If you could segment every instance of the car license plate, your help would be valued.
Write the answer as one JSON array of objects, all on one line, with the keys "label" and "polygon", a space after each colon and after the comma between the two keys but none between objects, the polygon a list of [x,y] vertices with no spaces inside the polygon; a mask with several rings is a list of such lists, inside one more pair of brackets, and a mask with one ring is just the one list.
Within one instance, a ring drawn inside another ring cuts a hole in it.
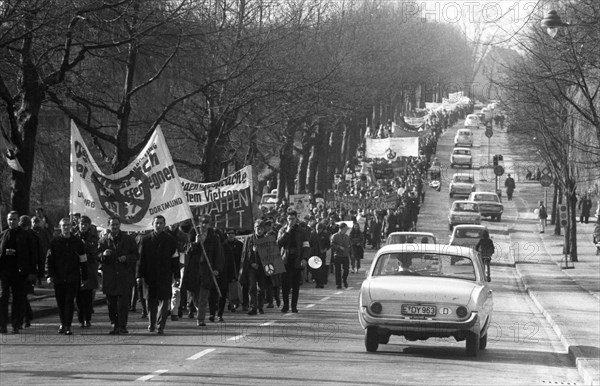
[{"label": "car license plate", "polygon": [[403,304],[401,308],[401,313],[404,315],[430,316],[435,316],[437,311],[435,306],[417,305]]}]

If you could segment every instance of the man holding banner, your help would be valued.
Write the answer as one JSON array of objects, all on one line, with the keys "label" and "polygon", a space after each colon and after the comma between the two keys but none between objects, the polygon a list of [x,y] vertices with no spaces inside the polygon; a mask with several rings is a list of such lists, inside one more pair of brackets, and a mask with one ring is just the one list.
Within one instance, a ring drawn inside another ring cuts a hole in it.
[{"label": "man holding banner", "polygon": [[[259,219],[254,222],[254,234],[245,239],[242,255],[241,270],[240,281],[242,285],[248,284],[249,288],[250,304],[250,308],[248,315],[264,314],[263,306],[264,306],[266,283],[266,273],[260,256],[265,254],[265,248],[260,245],[265,235],[265,220]],[[276,252],[277,250],[276,239],[272,239]]]},{"label": "man holding banner", "polygon": [[[204,215],[200,217],[200,227],[190,235],[193,241],[188,252],[189,257],[186,265],[184,269],[183,289],[191,292],[193,301],[197,309],[197,324],[200,328],[206,326],[205,319],[206,313],[206,309],[209,303],[210,292],[216,282],[216,277],[220,275],[224,267],[224,259],[223,250],[220,238],[210,226],[211,219],[209,215]],[[211,316],[215,315],[215,310],[211,309]]]}]

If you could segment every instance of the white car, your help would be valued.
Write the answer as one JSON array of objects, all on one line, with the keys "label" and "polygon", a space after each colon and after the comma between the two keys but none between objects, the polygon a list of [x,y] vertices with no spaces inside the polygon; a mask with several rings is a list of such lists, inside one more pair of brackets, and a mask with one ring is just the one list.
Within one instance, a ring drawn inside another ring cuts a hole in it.
[{"label": "white car", "polygon": [[503,205],[500,200],[497,194],[493,192],[487,192],[475,191],[470,194],[468,200],[478,202],[481,215],[485,217],[489,217],[493,220],[501,221],[501,219],[503,212]]},{"label": "white car", "polygon": [[270,193],[266,193],[262,195],[259,207],[263,212],[264,213],[272,209],[272,208],[276,208],[277,204],[277,194]]},{"label": "white car", "polygon": [[409,244],[414,243],[418,244],[425,243],[436,244],[437,242],[436,237],[432,233],[426,232],[393,232],[388,235],[386,245],[397,244]]},{"label": "white car", "polygon": [[455,173],[449,185],[449,197],[453,197],[455,195],[462,195],[469,196],[476,188],[473,176],[464,174]]},{"label": "white car", "polygon": [[491,109],[487,107],[484,108],[480,111],[485,114],[486,123],[488,121],[491,121],[493,116],[493,113]]},{"label": "white car", "polygon": [[368,271],[360,290],[358,315],[360,324],[365,330],[365,347],[368,352],[375,352],[381,344],[387,344],[392,335],[402,336],[409,341],[452,337],[458,341],[466,341],[466,350],[468,356],[477,356],[480,349],[485,349],[487,345],[487,332],[491,322],[493,307],[492,291],[485,279],[483,266],[475,251],[467,248],[437,244],[397,244],[383,247],[377,253]]},{"label": "white car", "polygon": [[466,166],[470,169],[472,166],[472,156],[471,149],[462,147],[455,147],[452,152],[450,158],[450,167],[454,167],[455,165]]},{"label": "white car", "polygon": [[483,230],[487,230],[487,227],[484,225],[462,224],[464,225],[456,225],[449,239],[449,245],[459,246],[466,247],[474,249],[482,237]]},{"label": "white car", "polygon": [[463,129],[458,129],[454,139],[454,145],[457,146],[473,146],[473,135],[470,129],[467,128]]},{"label": "white car", "polygon": [[479,207],[477,202],[465,200],[458,200],[453,202],[452,206],[449,212],[448,219],[449,229],[452,230],[455,225],[464,224],[481,224],[481,217]]},{"label": "white car", "polygon": [[475,114],[468,114],[466,118],[464,124],[465,127],[471,127],[478,128],[480,124],[479,117]]}]

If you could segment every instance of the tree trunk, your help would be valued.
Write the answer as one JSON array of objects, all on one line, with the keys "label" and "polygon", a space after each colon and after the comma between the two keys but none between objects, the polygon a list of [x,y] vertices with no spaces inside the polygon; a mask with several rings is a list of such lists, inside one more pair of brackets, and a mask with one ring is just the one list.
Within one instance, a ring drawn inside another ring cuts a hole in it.
[{"label": "tree trunk", "polygon": [[294,192],[294,174],[293,146],[295,133],[297,128],[296,126],[296,122],[288,121],[287,124],[285,137],[285,141],[280,150],[280,163],[278,177],[278,194],[277,198],[279,202]]},{"label": "tree trunk", "polygon": [[562,190],[557,182],[556,184],[555,182],[555,198],[553,204],[553,215],[552,217],[554,221],[554,235],[561,235],[561,228],[559,218],[559,207],[562,202]]},{"label": "tree trunk", "polygon": [[559,194],[558,185],[556,182],[553,186],[554,186],[553,193],[552,205],[550,213],[552,214],[551,217],[550,223],[551,225],[555,225],[557,216],[556,217],[557,211],[557,206],[558,208],[557,201],[557,195]]},{"label": "tree trunk", "polygon": [[571,194],[568,201],[569,205],[569,221],[570,225],[569,230],[569,235],[570,241],[568,250],[571,257],[571,261],[576,262],[578,261],[577,244],[577,219],[576,212],[577,198],[575,194]]},{"label": "tree trunk", "polygon": [[302,147],[299,158],[296,176],[297,186],[297,193],[306,193],[307,189],[307,177],[310,151],[312,143],[315,142],[311,138],[311,129],[306,125],[303,132],[302,137]]},{"label": "tree trunk", "polygon": [[319,120],[315,129],[315,136],[311,143],[310,154],[308,162],[307,192],[314,194],[316,190],[320,190],[317,187],[317,171],[319,167],[323,162],[324,153],[320,151],[322,146],[321,145],[324,141],[322,120]]},{"label": "tree trunk", "polygon": [[35,154],[35,143],[37,134],[39,110],[41,106],[41,102],[35,96],[33,100],[24,100],[21,108],[18,113],[18,139],[16,142],[14,134],[12,140],[18,146],[19,150],[17,159],[22,167],[24,172],[12,170],[11,181],[11,210],[15,210],[21,215],[25,215],[30,213],[30,196]]},{"label": "tree trunk", "polygon": [[[350,157],[348,153],[349,132],[349,128],[348,124],[344,122],[343,125],[342,123],[343,129],[342,140],[340,149],[342,164],[342,169],[345,166]],[[344,171],[342,170],[342,174]]]},{"label": "tree trunk", "polygon": [[[22,92],[20,106],[14,117],[9,117],[11,141],[15,144],[18,150],[17,158],[23,169],[23,173],[12,170],[11,179],[11,210],[15,210],[21,215],[30,214],[30,196],[35,154],[35,144],[37,135],[39,114],[44,97],[44,93],[39,85],[39,75],[31,53],[33,34],[29,33],[23,38],[22,51],[22,71],[21,76]],[[28,28],[33,25],[31,20],[27,21]]]}]

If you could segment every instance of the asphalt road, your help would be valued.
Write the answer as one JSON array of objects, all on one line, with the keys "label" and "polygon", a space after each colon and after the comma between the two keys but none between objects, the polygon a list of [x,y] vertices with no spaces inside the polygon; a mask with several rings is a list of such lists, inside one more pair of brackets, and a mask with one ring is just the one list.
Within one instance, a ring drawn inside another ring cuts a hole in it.
[{"label": "asphalt road", "polygon": [[[349,289],[335,290],[331,280],[325,289],[317,289],[308,282],[302,286],[298,314],[282,314],[276,309],[267,309],[265,314],[256,316],[226,312],[224,323],[212,323],[205,329],[198,328],[193,320],[168,321],[164,336],[147,333],[147,322],[132,314],[128,336],[108,336],[109,325],[105,307],[97,308],[91,329],[75,329],[73,336],[56,335],[57,317],[51,316],[39,320],[21,335],[4,335],[0,339],[0,384],[111,384],[135,382],[182,384],[255,385],[372,385],[385,384],[462,385],[471,384],[572,385],[583,383],[558,338],[521,287],[508,258],[509,248],[507,224],[514,220],[516,213],[514,206],[508,204],[501,223],[485,221],[501,251],[492,268],[494,297],[493,323],[490,328],[488,346],[478,358],[466,357],[464,342],[458,343],[450,339],[433,339],[422,342],[409,342],[394,336],[375,353],[367,353],[364,346],[364,335],[357,318],[357,295],[364,274],[350,274]],[[450,201],[445,180],[441,192],[428,190],[418,225],[419,230],[432,232],[444,243],[448,241],[447,213]],[[442,136],[438,149],[439,160],[447,163],[457,125]],[[474,152],[487,154],[487,146],[479,147],[480,140],[487,142],[482,130],[476,136]],[[363,263],[367,267],[373,256],[373,251],[369,250]],[[476,158],[474,173],[478,180],[482,175]],[[484,180],[481,186],[487,190],[491,185]]]}]

